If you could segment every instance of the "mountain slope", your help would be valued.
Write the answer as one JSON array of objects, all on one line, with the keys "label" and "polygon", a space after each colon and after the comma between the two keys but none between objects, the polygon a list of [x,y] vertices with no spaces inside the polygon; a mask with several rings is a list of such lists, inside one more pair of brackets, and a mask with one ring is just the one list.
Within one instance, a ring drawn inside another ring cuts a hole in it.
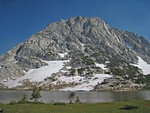
[{"label": "mountain slope", "polygon": [[[38,85],[46,89],[55,89],[53,90],[61,89],[69,87],[74,87],[78,85],[81,85],[85,82],[89,83],[93,79],[99,79],[92,85],[93,89],[102,82],[98,76],[97,78],[97,74],[106,74],[112,78],[118,77],[118,76],[125,80],[130,80],[133,84],[144,78],[142,70],[130,64],[138,64],[138,59],[141,58],[149,64],[150,64],[150,43],[143,37],[137,35],[131,32],[125,31],[121,31],[111,27],[99,18],[95,17],[90,17],[88,18],[79,16],[77,17],[72,17],[68,20],[61,20],[58,22],[49,24],[49,25],[39,32],[34,34],[24,42],[15,47],[0,57],[0,78],[1,84],[5,87],[13,87],[13,81],[15,85],[17,80],[21,77],[27,76],[31,69],[35,69],[37,70],[50,65],[47,61],[59,61],[61,62],[67,60],[63,65],[63,66],[56,71],[46,75],[44,80],[40,81],[32,81],[30,77],[18,82],[20,85],[14,87],[27,88],[32,88],[33,85]],[[72,82],[67,83],[67,81],[60,80],[61,77],[69,77],[65,79],[72,79]],[[130,69],[133,69],[132,73],[131,74]],[[103,69],[107,66],[107,70]],[[107,79],[111,82],[112,79]],[[7,84],[12,83],[12,86]],[[80,78],[76,78],[77,75]],[[36,76],[35,74],[31,76]]]}]

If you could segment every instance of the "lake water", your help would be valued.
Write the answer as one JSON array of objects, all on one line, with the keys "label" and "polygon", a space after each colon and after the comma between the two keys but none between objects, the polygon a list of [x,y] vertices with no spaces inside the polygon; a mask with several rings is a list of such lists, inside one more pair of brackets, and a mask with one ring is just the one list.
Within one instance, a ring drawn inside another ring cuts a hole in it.
[{"label": "lake water", "polygon": [[[119,101],[132,100],[150,100],[150,91],[144,91],[126,92],[55,92],[45,91],[41,91],[41,96],[43,97],[39,99],[46,103],[63,102],[64,102],[68,103],[71,99],[72,100],[74,101],[76,96],[80,96],[79,97],[81,101],[81,102],[90,103],[107,102]],[[29,99],[30,97],[32,92],[30,91],[8,91],[0,90],[0,103],[9,103],[11,101],[16,101],[20,100],[23,96],[25,93]]]}]

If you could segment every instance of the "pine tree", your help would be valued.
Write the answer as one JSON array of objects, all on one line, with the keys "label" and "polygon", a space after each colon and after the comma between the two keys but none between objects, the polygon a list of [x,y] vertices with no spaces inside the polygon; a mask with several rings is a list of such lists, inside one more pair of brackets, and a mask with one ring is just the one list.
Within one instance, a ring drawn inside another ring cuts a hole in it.
[{"label": "pine tree", "polygon": [[39,88],[35,86],[31,95],[31,99],[35,99],[35,104],[37,101],[37,99],[41,97],[40,90]]},{"label": "pine tree", "polygon": [[76,98],[75,102],[78,103],[80,102],[79,96],[76,96]]},{"label": "pine tree", "polygon": [[73,104],[72,100],[70,100],[69,104]]},{"label": "pine tree", "polygon": [[28,102],[28,100],[26,94],[24,94],[23,97],[19,102],[20,103],[24,103]]}]

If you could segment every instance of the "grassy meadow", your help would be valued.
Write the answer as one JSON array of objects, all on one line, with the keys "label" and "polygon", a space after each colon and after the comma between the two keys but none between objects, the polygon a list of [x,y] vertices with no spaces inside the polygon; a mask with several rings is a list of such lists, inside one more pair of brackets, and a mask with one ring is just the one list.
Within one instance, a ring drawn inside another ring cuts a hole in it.
[{"label": "grassy meadow", "polygon": [[[83,103],[75,104],[62,104],[57,105],[51,104],[41,104],[29,103],[17,104],[19,103],[13,104],[0,104],[0,109],[4,109],[3,112],[4,113],[150,113],[150,101],[148,100],[135,100],[131,101],[115,102],[104,103],[88,104]],[[123,109],[126,108],[125,106],[131,107],[131,109]]]}]

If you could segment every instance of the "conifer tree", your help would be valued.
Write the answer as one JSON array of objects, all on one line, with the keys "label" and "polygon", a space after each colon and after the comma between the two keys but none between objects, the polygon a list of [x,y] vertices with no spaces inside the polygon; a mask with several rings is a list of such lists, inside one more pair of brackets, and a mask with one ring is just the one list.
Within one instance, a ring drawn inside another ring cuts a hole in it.
[{"label": "conifer tree", "polygon": [[76,96],[76,98],[75,102],[78,103],[80,102],[79,96]]},{"label": "conifer tree", "polygon": [[37,100],[37,99],[41,97],[40,90],[37,86],[35,86],[31,95],[31,99],[34,99],[36,104]]}]

